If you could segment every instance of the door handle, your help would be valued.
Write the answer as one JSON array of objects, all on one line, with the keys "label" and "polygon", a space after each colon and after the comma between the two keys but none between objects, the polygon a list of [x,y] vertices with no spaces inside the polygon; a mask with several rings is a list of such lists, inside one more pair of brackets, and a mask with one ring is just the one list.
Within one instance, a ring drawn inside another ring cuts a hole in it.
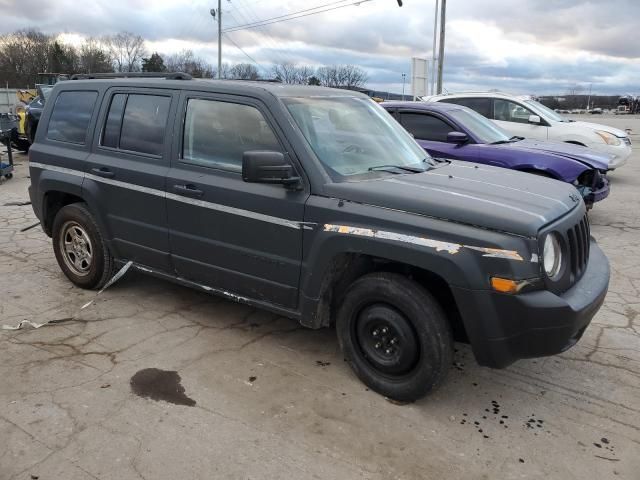
[{"label": "door handle", "polygon": [[195,185],[191,184],[184,185],[173,185],[173,188],[176,193],[180,195],[196,198],[201,198],[204,194],[204,192],[196,187]]},{"label": "door handle", "polygon": [[101,168],[94,168],[91,170],[93,174],[105,178],[113,178],[115,175],[115,173],[107,168],[103,167],[99,167]]}]

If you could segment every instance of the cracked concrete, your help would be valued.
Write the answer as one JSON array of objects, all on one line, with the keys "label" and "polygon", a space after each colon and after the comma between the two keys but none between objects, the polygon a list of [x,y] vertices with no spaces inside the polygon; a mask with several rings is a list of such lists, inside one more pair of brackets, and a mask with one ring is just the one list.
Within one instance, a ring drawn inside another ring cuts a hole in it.
[{"label": "cracked concrete", "polygon": [[[611,288],[604,305],[577,346],[559,356],[519,362],[500,372],[476,366],[468,346],[457,345],[455,364],[445,385],[434,395],[415,404],[398,406],[367,390],[342,361],[333,330],[311,331],[276,315],[131,272],[97,298],[89,309],[78,310],[96,294],[73,287],[57,268],[49,240],[40,228],[19,232],[36,221],[30,206],[2,205],[27,200],[27,158],[18,155],[15,179],[0,182],[0,324],[15,324],[25,319],[38,322],[73,317],[68,321],[33,330],[0,333],[0,479],[80,479],[321,478],[413,479],[418,478],[505,479],[638,479],[640,470],[640,258],[638,251],[640,220],[640,135],[632,135],[635,151],[630,163],[611,175],[612,195],[590,213],[592,231],[612,263]],[[176,405],[132,395],[129,381],[135,373],[148,367],[178,372],[187,396],[197,402],[195,406]],[[640,117],[605,117],[597,120],[640,133]]]}]

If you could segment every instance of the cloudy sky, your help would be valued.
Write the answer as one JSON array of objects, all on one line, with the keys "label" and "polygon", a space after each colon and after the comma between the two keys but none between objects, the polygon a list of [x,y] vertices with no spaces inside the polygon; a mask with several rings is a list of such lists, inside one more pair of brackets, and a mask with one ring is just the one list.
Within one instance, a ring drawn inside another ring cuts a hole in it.
[{"label": "cloudy sky", "polygon": [[[444,85],[448,91],[495,88],[515,93],[542,94],[550,93],[561,94],[576,85],[588,91],[590,83],[595,93],[640,94],[640,0],[448,0]],[[328,12],[257,28],[228,32],[223,40],[223,62],[256,62],[265,73],[275,61],[313,64],[353,63],[367,70],[370,87],[399,92],[402,88],[402,73],[410,74],[411,56],[431,57],[435,0],[405,0],[401,9],[394,0],[365,0],[356,6],[353,0],[223,0],[223,28],[276,17],[322,5],[345,6]],[[125,29],[147,38],[149,50],[170,53],[190,48],[214,64],[217,60],[216,28],[208,10],[218,4],[216,0],[60,0],[45,2],[38,0],[0,0],[1,21],[0,33],[33,26],[49,33],[64,32],[64,39],[72,42],[83,36],[111,34]],[[250,56],[250,60],[234,43]]]}]

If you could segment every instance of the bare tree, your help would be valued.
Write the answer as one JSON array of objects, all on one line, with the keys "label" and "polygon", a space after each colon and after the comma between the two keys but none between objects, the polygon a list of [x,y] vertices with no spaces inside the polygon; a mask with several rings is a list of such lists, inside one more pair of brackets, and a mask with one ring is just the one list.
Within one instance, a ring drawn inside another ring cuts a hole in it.
[{"label": "bare tree", "polygon": [[242,64],[237,64],[231,67],[229,71],[229,78],[247,80],[258,80],[260,77],[259,73],[257,69],[254,65],[246,63],[240,63]]},{"label": "bare tree", "polygon": [[365,71],[358,67],[353,65],[332,65],[318,68],[316,75],[320,82],[324,86],[338,88],[362,88],[366,83],[368,77]]},{"label": "bare tree", "polygon": [[210,64],[200,57],[195,56],[192,50],[184,50],[180,52],[172,55],[165,55],[163,58],[167,71],[174,72],[182,72],[187,73],[195,77],[204,78],[211,78],[214,74],[214,70],[211,64]]},{"label": "bare tree", "polygon": [[276,64],[272,67],[272,71],[274,78],[286,84],[293,84],[297,83],[297,72],[298,68],[295,64],[288,62]]},{"label": "bare tree", "polygon": [[0,77],[4,80],[3,85],[7,82],[14,87],[23,87],[34,84],[37,80],[37,73],[49,71],[50,52],[53,41],[53,37],[36,30],[21,30],[10,34],[0,36]]},{"label": "bare tree", "polygon": [[141,70],[141,63],[142,59],[146,54],[145,43],[142,37],[129,32],[122,32],[117,34],[105,37],[103,41],[112,60],[114,67],[117,72],[136,72]]},{"label": "bare tree", "polygon": [[309,84],[309,79],[315,75],[315,68],[311,66],[305,65],[300,66],[289,62],[285,63],[275,64],[272,68],[272,73],[275,79],[287,84]]}]

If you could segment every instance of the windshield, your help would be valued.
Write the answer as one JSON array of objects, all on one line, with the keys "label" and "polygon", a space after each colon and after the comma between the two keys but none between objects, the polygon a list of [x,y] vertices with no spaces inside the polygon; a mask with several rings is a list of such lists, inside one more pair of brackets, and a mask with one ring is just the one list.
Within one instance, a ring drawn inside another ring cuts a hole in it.
[{"label": "windshield", "polygon": [[42,86],[38,86],[38,89],[41,97],[46,101],[53,87],[52,86],[48,86],[40,85]]},{"label": "windshield", "polygon": [[385,110],[369,98],[343,97],[302,97],[284,98],[283,101],[312,149],[333,179],[339,181],[354,179],[359,175],[384,175],[417,172],[424,171],[434,165],[433,160],[397,122]]},{"label": "windshield", "polygon": [[532,100],[525,100],[524,103],[535,111],[543,116],[548,119],[559,122],[567,122],[568,120],[561,116],[557,113],[551,109],[536,101]]},{"label": "windshield", "polygon": [[479,143],[489,144],[499,142],[508,142],[511,136],[491,121],[473,110],[465,108],[461,108],[450,111],[451,117],[468,130]]}]

